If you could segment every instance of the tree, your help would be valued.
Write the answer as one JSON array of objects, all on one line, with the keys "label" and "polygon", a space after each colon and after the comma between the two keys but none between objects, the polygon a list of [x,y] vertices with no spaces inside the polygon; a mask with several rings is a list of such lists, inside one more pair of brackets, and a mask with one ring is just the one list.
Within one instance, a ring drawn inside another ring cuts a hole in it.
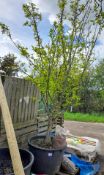
[{"label": "tree", "polygon": [[96,112],[103,112],[104,114],[104,59],[103,59],[99,61],[95,68],[95,72],[93,80],[93,85],[94,97],[93,106],[96,108],[94,108]]},{"label": "tree", "polygon": [[16,62],[16,56],[14,54],[10,54],[10,53],[4,56],[5,57],[0,57],[0,69],[5,72],[6,75],[11,76],[15,76],[16,74],[19,70],[19,64],[20,63]]},{"label": "tree", "polygon": [[[59,0],[58,3],[59,12],[57,15],[57,19],[54,23],[50,30],[49,35],[50,42],[44,45],[38,29],[38,24],[42,19],[41,15],[36,7],[36,5],[32,3],[24,4],[23,7],[26,19],[27,19],[24,25],[30,27],[33,31],[34,38],[37,44],[32,46],[33,54],[29,53],[29,49],[15,42],[13,39],[9,29],[5,24],[1,23],[0,24],[1,29],[2,33],[7,35],[19,50],[22,56],[26,57],[32,67],[31,75],[28,77],[39,87],[43,101],[44,101],[46,111],[50,116],[50,110],[49,106],[51,103],[52,115],[54,116],[59,113],[61,109],[66,109],[70,106],[78,106],[80,101],[79,90],[90,66],[94,59],[94,49],[97,40],[100,34],[104,27],[104,14],[102,6],[103,0],[86,0],[88,1],[71,0],[70,2],[66,0]],[[64,22],[69,22],[70,25],[67,30]],[[68,8],[71,11],[67,11]]]},{"label": "tree", "polygon": [[104,59],[103,59],[99,61],[94,67],[90,68],[85,77],[83,81],[82,82],[80,90],[79,88],[80,103],[79,107],[76,110],[79,112],[83,112],[90,113],[94,112],[103,113],[104,111]]}]

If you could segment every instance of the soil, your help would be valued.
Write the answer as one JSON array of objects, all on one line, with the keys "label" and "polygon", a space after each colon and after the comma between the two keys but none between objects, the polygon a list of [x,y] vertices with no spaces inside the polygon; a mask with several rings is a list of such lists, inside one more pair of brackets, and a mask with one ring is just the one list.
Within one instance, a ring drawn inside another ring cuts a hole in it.
[{"label": "soil", "polygon": [[52,141],[51,141],[47,143],[46,144],[45,139],[36,139],[31,141],[32,144],[42,148],[48,149],[52,149],[53,147]]},{"label": "soil", "polygon": [[[0,157],[0,175],[8,175],[12,173],[13,173],[12,161],[9,159],[1,159]],[[23,167],[24,167],[29,163],[27,161],[29,160],[24,160],[26,161],[22,160]]]},{"label": "soil", "polygon": [[13,173],[13,170],[11,160],[0,160],[0,175],[7,175]]},{"label": "soil", "polygon": [[47,138],[39,138],[32,140],[31,139],[31,144],[35,146],[42,147],[40,148],[51,149],[49,150],[54,149],[62,148],[66,147],[66,138],[61,136],[57,136],[53,137],[50,137],[46,139]]}]

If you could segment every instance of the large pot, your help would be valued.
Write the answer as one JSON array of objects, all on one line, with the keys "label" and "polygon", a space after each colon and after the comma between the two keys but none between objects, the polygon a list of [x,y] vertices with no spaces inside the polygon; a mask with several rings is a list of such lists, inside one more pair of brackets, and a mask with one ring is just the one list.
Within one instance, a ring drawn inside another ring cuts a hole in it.
[{"label": "large pot", "polygon": [[35,174],[46,174],[53,175],[59,171],[61,164],[65,148],[65,146],[61,148],[55,149],[51,149],[43,148],[39,146],[36,145],[35,142],[38,138],[38,140],[41,139],[45,139],[45,136],[36,136],[31,138],[30,138],[28,142],[29,146],[29,149],[33,154],[35,158],[34,161],[32,168],[32,172]]},{"label": "large pot", "polygon": [[[12,166],[12,164],[10,156],[9,149],[7,148],[0,148],[0,175],[13,175],[15,174],[11,172],[10,174],[10,169]],[[31,169],[32,163],[33,165],[34,158],[33,154],[29,151],[28,150],[20,149],[19,152],[20,150],[20,154],[24,170],[25,174],[26,175],[30,175]],[[7,173],[2,172],[2,170],[1,166],[3,166],[5,170]],[[2,162],[5,164],[6,165],[2,165]]]}]

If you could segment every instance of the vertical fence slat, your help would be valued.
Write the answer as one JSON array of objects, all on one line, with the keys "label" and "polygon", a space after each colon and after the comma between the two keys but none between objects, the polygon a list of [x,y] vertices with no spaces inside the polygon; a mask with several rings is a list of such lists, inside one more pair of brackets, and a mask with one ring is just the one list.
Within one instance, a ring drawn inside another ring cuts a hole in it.
[{"label": "vertical fence slat", "polygon": [[24,98],[26,93],[25,94],[26,90],[26,86],[24,85],[26,85],[26,81],[24,80],[23,79],[24,84],[22,88],[23,95],[22,98],[22,109],[21,118],[21,122],[22,122],[26,121],[24,119],[24,115],[26,107]]},{"label": "vertical fence slat", "polygon": [[23,94],[24,88],[23,90],[24,85],[24,81],[21,79],[20,78],[18,83],[19,87],[19,95],[18,108],[18,123],[22,122],[21,121],[22,113],[23,108],[22,108]]},{"label": "vertical fence slat", "polygon": [[36,96],[35,109],[35,115],[37,115],[39,108],[39,102],[40,96],[39,91],[40,90],[36,89]]},{"label": "vertical fence slat", "polygon": [[30,92],[29,104],[28,109],[28,120],[31,120],[31,95],[32,87],[31,89],[32,84],[33,83],[29,82]]},{"label": "vertical fence slat", "polygon": [[32,109],[33,111],[34,99],[33,101],[34,97],[34,85],[32,83],[31,90],[31,116],[30,117],[32,120],[33,116],[33,112]]},{"label": "vertical fence slat", "polygon": [[35,109],[36,97],[36,88],[34,84],[33,87],[33,93],[32,97],[33,95],[32,101],[31,114],[31,118],[33,119],[35,115]]},{"label": "vertical fence slat", "polygon": [[23,114],[22,121],[26,122],[24,121],[27,121],[25,119],[26,107],[27,109],[26,103],[27,91],[27,81],[24,81],[24,90],[23,103]]},{"label": "vertical fence slat", "polygon": [[10,109],[11,115],[13,122],[15,119],[14,113],[15,111],[15,101],[16,97],[15,99],[16,95],[16,92],[17,88],[16,89],[17,84],[16,83],[15,78],[12,78],[12,83],[11,81],[12,87],[11,85],[12,92],[11,96]]},{"label": "vertical fence slat", "polygon": [[30,88],[28,80],[26,85],[27,87],[26,99],[27,97],[26,101],[26,105],[25,114],[25,121],[28,121],[29,116],[28,118],[29,112],[28,113],[29,109],[30,93]]},{"label": "vertical fence slat", "polygon": [[10,105],[12,93],[12,79],[10,77],[6,77],[4,88],[6,89],[4,89],[5,91],[7,100],[9,108],[10,108]]},{"label": "vertical fence slat", "polygon": [[15,79],[14,87],[15,86],[16,86],[16,90],[15,99],[15,104],[14,117],[14,123],[17,123],[18,121],[18,110],[19,102],[20,88],[19,83],[19,79]]}]

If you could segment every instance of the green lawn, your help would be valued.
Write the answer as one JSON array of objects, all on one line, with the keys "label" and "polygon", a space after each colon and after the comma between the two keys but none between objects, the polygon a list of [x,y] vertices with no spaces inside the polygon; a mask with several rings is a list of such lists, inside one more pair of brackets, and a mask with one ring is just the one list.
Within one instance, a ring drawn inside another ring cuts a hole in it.
[{"label": "green lawn", "polygon": [[67,120],[77,121],[88,122],[93,122],[104,123],[104,115],[100,116],[102,115],[94,114],[89,114],[77,113],[73,113],[65,112],[64,115],[64,119]]}]

